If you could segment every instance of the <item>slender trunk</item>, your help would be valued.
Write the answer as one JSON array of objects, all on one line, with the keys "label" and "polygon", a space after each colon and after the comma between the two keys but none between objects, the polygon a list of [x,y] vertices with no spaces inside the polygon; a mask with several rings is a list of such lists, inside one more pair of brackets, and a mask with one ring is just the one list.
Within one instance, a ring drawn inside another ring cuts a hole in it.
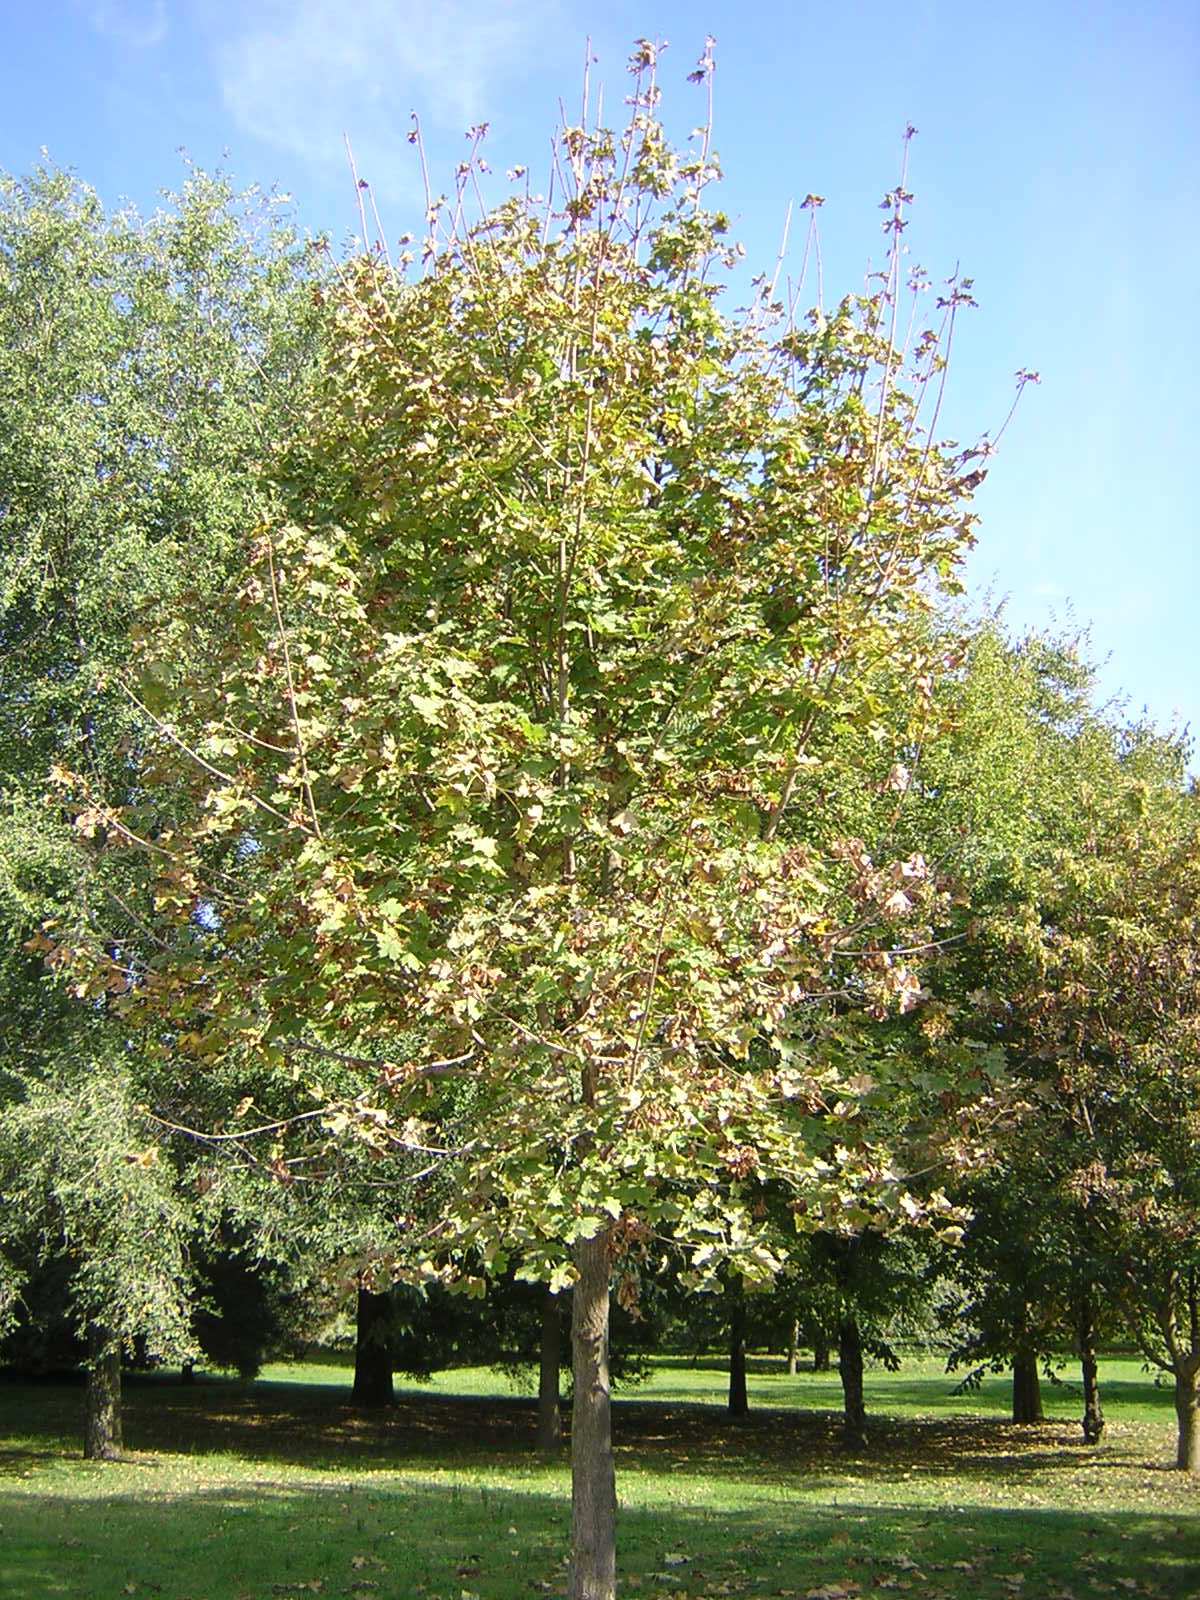
[{"label": "slender trunk", "polygon": [[1098,1364],[1095,1343],[1095,1332],[1090,1300],[1085,1293],[1082,1297],[1079,1309],[1079,1341],[1084,1407],[1082,1427],[1085,1444],[1094,1445],[1099,1442],[1105,1427],[1098,1378]]},{"label": "slender trunk", "polygon": [[615,1482],[611,1432],[611,1402],[608,1364],[609,1266],[605,1234],[577,1243],[574,1260],[578,1275],[573,1291],[572,1333],[574,1390],[571,1438],[572,1478],[572,1525],[567,1600],[615,1600]]},{"label": "slender trunk", "polygon": [[1084,1412],[1082,1420],[1082,1429],[1085,1442],[1090,1445],[1098,1444],[1105,1428],[1098,1379],[1098,1364],[1095,1351],[1092,1347],[1081,1355],[1081,1370],[1084,1400]]},{"label": "slender trunk", "polygon": [[813,1347],[813,1358],[812,1371],[817,1372],[828,1372],[831,1367],[831,1350],[829,1341],[825,1338],[818,1336],[814,1336]]},{"label": "slender trunk", "polygon": [[794,1320],[792,1324],[787,1354],[787,1372],[789,1376],[796,1376],[798,1361],[798,1345],[800,1328],[798,1320]]},{"label": "slender trunk", "polygon": [[360,1286],[357,1292],[356,1321],[355,1370],[352,1395],[354,1404],[361,1407],[377,1408],[391,1404],[394,1394],[389,1336],[391,1317],[391,1297],[387,1292],[376,1293]]},{"label": "slender trunk", "polygon": [[1019,1424],[1039,1423],[1044,1420],[1036,1352],[1026,1349],[1015,1352],[1013,1360],[1012,1410],[1012,1422]]},{"label": "slender trunk", "polygon": [[1194,1358],[1176,1365],[1174,1398],[1177,1421],[1177,1468],[1192,1474],[1200,1474],[1200,1359]]},{"label": "slender trunk", "polygon": [[560,1337],[558,1298],[546,1287],[543,1292],[541,1319],[540,1364],[537,1421],[537,1450],[541,1455],[552,1456],[559,1453],[562,1441],[559,1387]]},{"label": "slender trunk", "polygon": [[731,1290],[729,1361],[729,1381],[728,1410],[730,1417],[744,1418],[749,1412],[746,1378],[745,1319],[742,1288],[739,1281]]},{"label": "slender trunk", "polygon": [[845,1316],[839,1325],[839,1368],[844,1400],[844,1442],[851,1448],[862,1448],[866,1443],[866,1421],[863,1372],[863,1356],[860,1330],[855,1316]]},{"label": "slender trunk", "polygon": [[106,1327],[90,1323],[87,1333],[88,1356],[85,1401],[83,1454],[86,1459],[117,1460],[122,1456],[121,1387],[120,1347]]}]

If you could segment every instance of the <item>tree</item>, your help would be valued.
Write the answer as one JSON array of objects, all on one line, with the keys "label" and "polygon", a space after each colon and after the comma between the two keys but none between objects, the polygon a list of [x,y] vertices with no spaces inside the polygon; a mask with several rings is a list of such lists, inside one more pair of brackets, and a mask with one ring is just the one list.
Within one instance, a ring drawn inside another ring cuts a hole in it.
[{"label": "tree", "polygon": [[[78,767],[112,799],[137,793],[140,725],[116,676],[129,658],[131,620],[149,600],[168,606],[182,579],[202,587],[220,582],[257,498],[264,440],[285,434],[288,398],[312,351],[311,268],[280,220],[273,197],[236,195],[226,180],[196,171],[153,218],[105,213],[95,194],[68,174],[41,168],[25,180],[0,175],[0,760],[0,969],[7,999],[0,1017],[0,1140],[15,1166],[6,1190],[11,1259],[33,1249],[72,1252],[70,1282],[92,1349],[89,1369],[115,1406],[121,1347],[128,1338],[150,1332],[139,1306],[162,1314],[161,1336],[177,1349],[181,1316],[164,1312],[163,1285],[182,1288],[180,1216],[169,1199],[169,1161],[150,1166],[155,1144],[134,1108],[151,1094],[141,1042],[114,1015],[117,978],[91,989],[80,1008],[44,976],[45,924],[85,917],[105,904],[114,974],[147,926],[141,884],[126,871],[112,877],[92,822],[44,803],[47,776],[55,763]],[[111,1452],[116,1420],[92,1429],[94,1454]],[[87,1161],[98,1175],[90,1194],[77,1163]]]},{"label": "tree", "polygon": [[121,1063],[95,1056],[76,1062],[74,1074],[63,1071],[54,1086],[35,1087],[0,1120],[0,1179],[12,1217],[33,1226],[41,1257],[60,1257],[71,1265],[71,1307],[75,1330],[86,1347],[84,1456],[113,1459],[121,1454],[120,1381],[122,1346],[139,1336],[155,1354],[178,1357],[189,1350],[186,1302],[187,1268],[184,1251],[188,1218],[152,1148],[141,1148],[140,1131],[128,1115],[128,1096]]},{"label": "tree", "polygon": [[[943,1314],[956,1325],[952,1365],[979,1362],[964,1382],[975,1383],[986,1367],[1013,1369],[1013,1420],[1040,1421],[1039,1362],[1068,1342],[1069,1303],[1076,1278],[1069,1213],[1062,1203],[1057,1162],[1063,1133],[1040,1120],[1045,1102],[1030,1100],[1029,1041],[1020,1024],[1021,995],[1028,976],[1016,954],[1037,919],[1035,884],[1043,864],[1079,832],[1073,789],[1081,773],[1096,768],[1091,672],[1077,640],[1030,636],[1013,643],[995,618],[986,617],[972,624],[954,620],[947,644],[956,666],[939,684],[938,709],[947,734],[919,755],[900,822],[902,839],[920,843],[953,889],[938,935],[938,955],[925,964],[926,999],[909,1028],[916,1077],[941,1098],[951,1119],[958,1117],[961,1154],[952,1192],[969,1215],[961,1254],[947,1271],[959,1284],[960,1303]],[[974,1059],[982,1114],[973,1128],[963,1119],[959,1095]]]},{"label": "tree", "polygon": [[[737,261],[724,216],[704,206],[716,169],[706,132],[687,156],[671,151],[656,120],[656,50],[644,43],[633,56],[632,121],[619,136],[583,123],[559,132],[555,198],[543,206],[524,193],[468,223],[474,157],[448,206],[433,203],[419,278],[370,257],[348,263],[326,304],[333,340],[304,440],[280,461],[275,490],[290,510],[255,529],[242,573],[218,606],[199,595],[150,620],[139,688],[147,753],[140,795],[117,807],[76,773],[63,790],[100,817],[115,856],[150,838],[157,916],[123,1000],[128,1021],[229,1072],[274,1065],[281,1098],[303,1084],[324,1108],[325,1133],[369,1140],[396,1170],[397,1271],[517,1270],[574,1292],[572,1597],[612,1597],[615,1507],[606,1362],[610,1286],[668,1230],[700,1277],[726,1265],[751,1283],[770,1278],[781,1258],[761,1205],[765,1183],[788,1188],[800,1227],[818,1226],[861,1189],[881,1211],[920,1210],[865,1129],[839,1143],[862,1098],[851,1045],[862,1012],[912,1004],[917,982],[901,949],[921,943],[934,886],[920,859],[874,862],[814,804],[822,786],[880,785],[926,723],[938,666],[925,619],[970,535],[968,459],[940,449],[932,432],[946,336],[899,347],[904,184],[888,196],[889,268],[876,292],[795,321],[764,278],[744,313],[720,309],[720,277]],[[94,920],[59,930],[56,955],[101,981],[114,965]],[[437,1160],[454,1165],[445,1204],[422,1214],[423,1173]],[[851,770],[846,729],[875,734],[876,771]],[[941,302],[947,330],[969,289],[956,281]],[[276,1124],[274,1161],[287,1181],[290,1131]],[[358,1077],[355,1089],[329,1094],[332,1073]]]},{"label": "tree", "polygon": [[1174,1379],[1179,1468],[1200,1473],[1200,1267],[1196,1223],[1200,1215],[1197,1104],[1200,1076],[1197,1046],[1200,867],[1200,818],[1194,786],[1182,789],[1178,753],[1145,736],[1134,740],[1107,792],[1081,796],[1091,828],[1087,849],[1058,863],[1054,880],[1045,884],[1041,947],[1044,981],[1030,989],[1030,1017],[1056,1110],[1071,1133],[1076,1158],[1063,1180],[1085,1230],[1099,1290],[1109,1289],[1148,1358]]},{"label": "tree", "polygon": [[[1095,1443],[1103,1427],[1095,1355],[1097,1324],[1112,1326],[1122,1306],[1179,1384],[1181,1419],[1189,1414],[1188,1316],[1170,1306],[1189,1269],[1185,1239],[1195,1179],[1186,1110],[1194,1084],[1194,986],[1191,980],[1194,804],[1184,781],[1182,741],[1133,724],[1094,702],[1094,674],[1080,641],[1032,637],[1011,646],[991,624],[972,639],[960,678],[942,686],[956,706],[957,734],[931,751],[912,795],[911,820],[932,852],[959,864],[959,911],[943,936],[944,957],[926,971],[932,995],[918,1022],[933,1051],[971,1050],[990,1057],[996,1121],[991,1158],[960,1196],[973,1210],[961,1266],[972,1330],[959,1353],[1013,1364],[1015,1420],[1039,1419],[1038,1356],[1075,1342],[1084,1376],[1084,1438]],[[1139,1206],[1157,1221],[1138,1229]]]}]

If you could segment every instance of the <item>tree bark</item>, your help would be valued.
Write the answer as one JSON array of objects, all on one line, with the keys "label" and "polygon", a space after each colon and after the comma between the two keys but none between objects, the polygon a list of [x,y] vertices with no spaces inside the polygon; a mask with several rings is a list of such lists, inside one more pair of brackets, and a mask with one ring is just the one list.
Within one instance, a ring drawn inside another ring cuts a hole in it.
[{"label": "tree bark", "polygon": [[1079,1339],[1084,1408],[1082,1427],[1085,1444],[1094,1445],[1099,1442],[1105,1427],[1098,1378],[1098,1364],[1095,1343],[1095,1333],[1090,1301],[1085,1294],[1081,1301],[1079,1311]]},{"label": "tree bark", "polygon": [[831,1353],[829,1341],[820,1337],[814,1337],[813,1346],[813,1358],[812,1371],[817,1372],[828,1372],[831,1367]]},{"label": "tree bark", "polygon": [[729,1361],[729,1379],[728,1412],[731,1417],[740,1418],[747,1416],[749,1412],[746,1378],[745,1321],[742,1286],[738,1281],[731,1289]]},{"label": "tree bark", "polygon": [[1200,1474],[1200,1357],[1176,1365],[1174,1398],[1177,1421],[1177,1451],[1176,1464],[1179,1469],[1192,1474]]},{"label": "tree bark", "polygon": [[567,1600],[615,1600],[615,1480],[611,1433],[611,1402],[608,1361],[609,1265],[605,1233],[577,1243],[574,1260],[578,1275],[573,1291],[572,1333],[574,1390],[571,1437],[572,1481],[572,1525]]},{"label": "tree bark", "polygon": [[543,1292],[541,1319],[540,1365],[537,1420],[537,1451],[544,1456],[556,1456],[561,1449],[562,1439],[559,1386],[560,1336],[558,1297],[547,1286]]},{"label": "tree bark", "polygon": [[357,1290],[355,1368],[352,1396],[355,1405],[372,1409],[392,1403],[394,1392],[389,1334],[391,1317],[391,1298],[389,1293],[375,1293],[361,1286]]},{"label": "tree bark", "polygon": [[1044,1420],[1036,1352],[1023,1350],[1015,1353],[1013,1358],[1012,1421],[1017,1424],[1039,1423]]},{"label": "tree bark", "polygon": [[122,1454],[121,1385],[120,1347],[107,1328],[97,1324],[90,1324],[87,1333],[88,1356],[85,1401],[83,1455],[87,1460],[118,1460]]},{"label": "tree bark", "polygon": [[845,1316],[839,1326],[839,1366],[844,1402],[844,1443],[851,1448],[862,1448],[866,1443],[866,1422],[861,1334],[855,1316]]},{"label": "tree bark", "polygon": [[787,1357],[787,1372],[789,1376],[796,1376],[798,1361],[799,1321],[794,1319],[791,1328]]}]

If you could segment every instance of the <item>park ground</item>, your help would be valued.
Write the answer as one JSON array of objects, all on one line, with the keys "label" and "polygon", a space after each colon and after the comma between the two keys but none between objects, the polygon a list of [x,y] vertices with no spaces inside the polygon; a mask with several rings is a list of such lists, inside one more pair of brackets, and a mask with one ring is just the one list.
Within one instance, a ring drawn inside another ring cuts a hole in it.
[{"label": "park ground", "polygon": [[[1130,1358],[1103,1364],[1108,1431],[1098,1450],[1080,1444],[1078,1396],[1069,1385],[1046,1390],[1047,1422],[1017,1429],[1006,1422],[1007,1386],[1000,1377],[961,1397],[933,1358],[869,1374],[870,1453],[852,1455],[839,1448],[837,1373],[785,1375],[778,1361],[751,1363],[751,1417],[735,1423],[724,1414],[721,1364],[666,1358],[617,1404],[614,1424],[619,1496],[619,1595],[640,1599],[791,1595],[799,1600],[1088,1600],[1091,1596],[1200,1597],[1200,1483],[1175,1471],[1172,1398]],[[521,1600],[564,1592],[569,1518],[569,1470],[534,1458],[534,1413],[518,1382],[484,1368],[446,1372],[427,1385],[403,1387],[386,1415],[363,1419],[349,1409],[349,1371],[337,1365],[270,1366],[255,1384],[202,1375],[189,1386],[162,1376],[126,1382],[125,1462],[99,1465],[79,1459],[80,1390],[68,1384],[0,1382],[0,1597],[4,1600],[254,1600],[316,1595],[347,1600]]]}]

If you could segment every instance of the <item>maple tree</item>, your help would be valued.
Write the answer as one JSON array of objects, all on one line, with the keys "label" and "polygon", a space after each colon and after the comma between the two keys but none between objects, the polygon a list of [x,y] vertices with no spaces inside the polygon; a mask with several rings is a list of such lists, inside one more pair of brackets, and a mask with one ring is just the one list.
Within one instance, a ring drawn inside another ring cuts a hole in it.
[{"label": "maple tree", "polygon": [[[126,685],[143,713],[138,792],[119,796],[65,763],[56,779],[81,832],[117,858],[137,855],[153,879],[152,937],[105,945],[96,919],[66,917],[48,937],[84,992],[111,994],[156,1049],[231,1086],[225,1117],[266,1142],[265,1166],[296,1183],[317,1139],[361,1141],[392,1173],[396,1271],[452,1276],[469,1291],[506,1266],[574,1294],[572,1597],[612,1597],[615,1511],[607,1368],[608,1296],[634,1294],[636,1260],[667,1242],[685,1249],[695,1282],[734,1269],[748,1285],[769,1280],[783,1258],[764,1192],[783,1187],[800,1228],[936,1213],[941,1197],[911,1195],[860,1109],[874,1086],[858,1055],[866,1022],[912,1007],[936,884],[920,852],[877,860],[826,797],[903,795],[907,754],[926,733],[942,655],[926,621],[972,535],[968,500],[986,450],[942,448],[935,432],[950,336],[970,283],[953,279],[937,301],[939,326],[904,335],[927,280],[903,271],[904,181],[885,200],[889,257],[869,292],[828,307],[755,279],[746,309],[724,310],[739,253],[708,195],[718,172],[707,121],[686,153],[671,149],[656,118],[658,51],[644,42],[631,60],[630,121],[617,135],[597,124],[586,91],[579,124],[559,129],[551,193],[539,201],[517,168],[514,197],[475,217],[479,129],[448,200],[430,199],[427,238],[394,266],[377,251],[346,263],[324,298],[330,343],[302,439],[273,462],[273,507],[247,539],[244,570],[216,602],[206,590],[146,619],[139,677]],[[694,75],[711,89],[711,51]]]}]

